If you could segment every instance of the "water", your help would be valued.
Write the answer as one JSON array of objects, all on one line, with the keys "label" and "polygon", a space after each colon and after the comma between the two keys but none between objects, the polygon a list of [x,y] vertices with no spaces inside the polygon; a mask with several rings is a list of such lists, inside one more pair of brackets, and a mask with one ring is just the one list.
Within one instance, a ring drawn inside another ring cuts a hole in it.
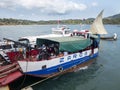
[{"label": "water", "polygon": [[[96,62],[89,67],[88,68],[88,69],[83,70],[71,73],[67,73],[67,74],[50,79],[33,87],[34,90],[120,90],[120,69],[120,53],[119,55],[120,49],[120,27],[119,27],[116,25],[105,25],[105,27],[110,35],[112,35],[114,32],[118,34],[118,40],[116,41],[105,41],[101,40],[100,46],[100,50],[99,55],[96,60]],[[4,38],[2,37],[10,38],[16,40],[20,37],[25,36],[45,34],[47,34],[51,32],[51,28],[53,28],[57,26],[55,25],[28,25],[24,26],[0,26],[0,39]],[[78,25],[68,25],[72,30],[75,29],[80,29],[80,26]],[[88,25],[84,27],[82,28],[89,28],[90,26]]]}]

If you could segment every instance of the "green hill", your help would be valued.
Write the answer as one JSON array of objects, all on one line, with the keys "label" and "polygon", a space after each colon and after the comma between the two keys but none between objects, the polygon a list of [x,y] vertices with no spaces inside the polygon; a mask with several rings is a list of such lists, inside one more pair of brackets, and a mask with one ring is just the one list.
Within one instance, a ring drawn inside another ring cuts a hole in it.
[{"label": "green hill", "polygon": [[112,16],[106,17],[110,19],[115,19],[120,18],[120,14],[117,14]]},{"label": "green hill", "polygon": [[[57,24],[58,20],[53,20],[45,21],[41,20],[43,21],[36,21],[28,20],[16,19],[8,18],[10,19],[6,18],[2,18],[4,19],[0,19],[0,25],[35,25],[50,24]],[[72,19],[62,20],[61,19],[60,24],[81,24],[82,23],[87,24],[91,24],[94,20],[94,18],[89,18],[84,20],[78,19]],[[120,14],[115,14],[117,15],[110,16],[103,19],[103,23],[106,24],[120,24]]]},{"label": "green hill", "polygon": [[120,24],[120,14],[115,14],[117,15],[110,16],[103,19],[104,24]]}]

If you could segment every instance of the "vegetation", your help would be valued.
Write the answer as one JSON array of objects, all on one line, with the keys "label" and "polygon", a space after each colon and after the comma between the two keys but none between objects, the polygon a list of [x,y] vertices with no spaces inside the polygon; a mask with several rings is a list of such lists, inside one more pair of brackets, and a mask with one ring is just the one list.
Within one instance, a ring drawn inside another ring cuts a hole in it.
[{"label": "vegetation", "polygon": [[[2,19],[0,19],[0,25],[32,25],[36,24],[34,25],[48,24],[57,24],[58,22],[58,20],[54,20],[44,21],[35,21],[27,20],[15,19],[9,18],[11,19],[4,18]],[[73,19],[63,20],[59,21],[61,25],[62,24],[81,24],[82,23],[87,24],[91,24],[94,20],[94,18],[89,18],[85,20],[77,19]],[[103,19],[103,23],[106,24],[120,24],[120,14],[116,14],[118,15],[111,16]]]},{"label": "vegetation", "polygon": [[120,18],[111,19],[107,18],[105,19],[103,19],[103,23],[106,24],[120,24]]},{"label": "vegetation", "polygon": [[11,19],[4,18],[2,19],[0,19],[0,25],[25,25],[36,24],[37,22],[36,21],[24,20],[19,19],[15,19],[9,18]]}]

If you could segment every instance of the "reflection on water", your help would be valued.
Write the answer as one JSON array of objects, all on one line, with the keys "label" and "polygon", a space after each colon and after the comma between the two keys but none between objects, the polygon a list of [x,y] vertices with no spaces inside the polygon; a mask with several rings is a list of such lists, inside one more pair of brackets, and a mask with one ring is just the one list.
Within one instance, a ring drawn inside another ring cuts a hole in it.
[{"label": "reflection on water", "polygon": [[[88,69],[77,71],[79,72],[74,72],[65,74],[61,76],[58,76],[58,77],[54,79],[55,78],[46,81],[43,83],[41,83],[33,87],[34,89],[35,90],[76,90],[76,86],[77,87],[81,86],[89,82],[90,80],[95,78],[96,76],[96,74],[98,70],[101,66],[102,65],[98,65],[96,61],[95,63],[91,64],[93,65],[90,65]],[[80,90],[79,88],[78,90]]]}]

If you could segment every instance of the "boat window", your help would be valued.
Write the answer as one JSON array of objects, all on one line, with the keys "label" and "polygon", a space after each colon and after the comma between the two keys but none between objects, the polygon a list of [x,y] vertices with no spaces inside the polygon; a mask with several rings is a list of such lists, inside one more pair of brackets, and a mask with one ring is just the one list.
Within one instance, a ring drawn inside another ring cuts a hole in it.
[{"label": "boat window", "polygon": [[20,39],[19,42],[22,43],[28,44],[30,42],[26,39]]},{"label": "boat window", "polygon": [[15,44],[13,44],[13,47],[15,48],[19,47]]},{"label": "boat window", "polygon": [[42,69],[46,69],[46,67],[48,66],[44,65],[43,64]]},{"label": "boat window", "polygon": [[60,31],[53,31],[53,34],[57,34],[61,35],[64,34]]},{"label": "boat window", "polygon": [[69,34],[71,32],[69,31],[65,31],[65,34]]}]

